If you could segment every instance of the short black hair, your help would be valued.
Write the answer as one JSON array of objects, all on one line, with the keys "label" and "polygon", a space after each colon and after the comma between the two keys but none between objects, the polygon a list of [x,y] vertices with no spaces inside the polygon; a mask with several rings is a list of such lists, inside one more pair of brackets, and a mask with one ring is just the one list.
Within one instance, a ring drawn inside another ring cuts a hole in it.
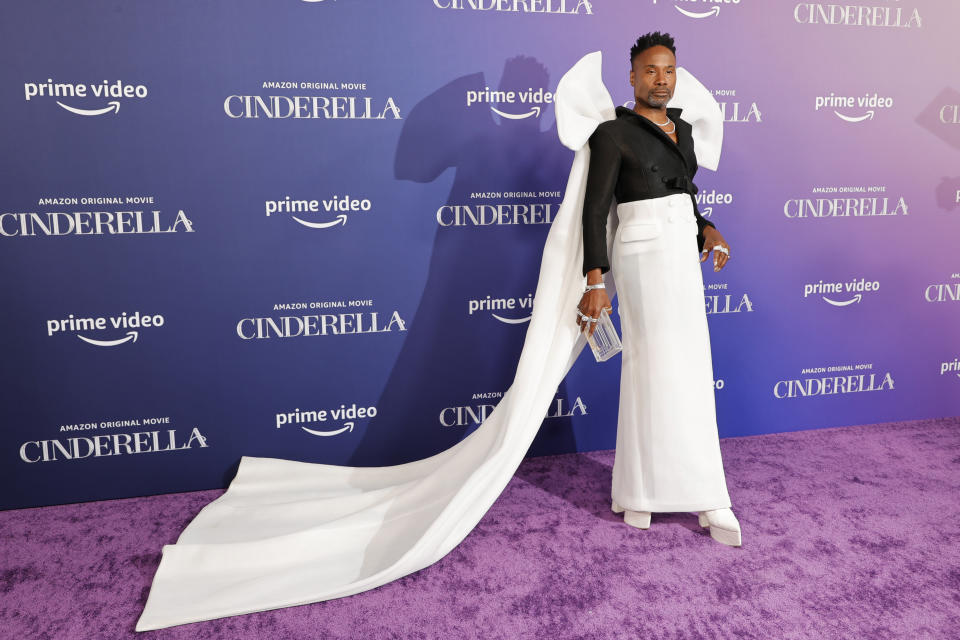
[{"label": "short black hair", "polygon": [[662,33],[658,31],[641,35],[630,49],[630,63],[632,67],[635,57],[647,49],[656,46],[663,46],[669,49],[676,56],[676,50],[674,40],[668,33]]}]

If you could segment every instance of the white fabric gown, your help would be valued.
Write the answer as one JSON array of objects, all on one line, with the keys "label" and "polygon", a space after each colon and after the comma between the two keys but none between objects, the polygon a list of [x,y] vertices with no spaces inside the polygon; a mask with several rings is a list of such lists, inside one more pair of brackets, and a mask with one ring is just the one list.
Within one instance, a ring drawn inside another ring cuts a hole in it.
[{"label": "white fabric gown", "polygon": [[696,238],[697,224],[691,198],[686,192],[617,204],[619,224],[615,237],[610,269],[617,276],[623,345],[616,446],[611,492],[612,500],[628,510],[655,512],[703,511],[730,507],[718,435],[709,329],[704,304],[703,279]]},{"label": "white fabric gown", "polygon": [[[558,82],[555,109],[561,143],[576,151],[563,199],[545,243],[532,314],[513,383],[480,427],[450,449],[411,463],[382,467],[351,467],[244,456],[227,491],[200,511],[173,545],[165,545],[146,605],[134,629],[141,631],[334,599],[371,589],[430,566],[451,551],[473,529],[507,485],[536,435],[559,385],[586,343],[571,317],[583,291],[581,216],[589,157],[588,139],[599,122],[614,118],[614,104],[602,82],[600,50],[583,56]],[[693,128],[698,165],[716,169],[722,138],[722,119],[718,104],[694,77],[678,68],[677,88],[671,106],[680,106]],[[608,249],[612,246],[617,220],[614,202],[608,226]],[[611,300],[617,292],[609,272],[607,282]]]}]

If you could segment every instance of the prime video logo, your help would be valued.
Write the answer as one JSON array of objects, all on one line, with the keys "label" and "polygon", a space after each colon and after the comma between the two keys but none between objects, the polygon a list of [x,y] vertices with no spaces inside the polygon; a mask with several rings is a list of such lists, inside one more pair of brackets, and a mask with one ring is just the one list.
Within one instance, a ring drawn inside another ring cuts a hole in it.
[{"label": "prime video logo", "polygon": [[[861,302],[866,292],[872,292],[879,291],[880,287],[879,281],[871,281],[865,278],[852,279],[848,282],[837,281],[833,282],[820,280],[816,283],[805,283],[802,297],[807,298],[813,295],[819,295],[825,302],[837,307],[842,307]],[[834,299],[829,296],[849,296],[845,299]]]},{"label": "prime video logo", "polygon": [[[472,299],[468,301],[468,316],[481,312],[488,312],[498,321],[508,324],[521,324],[530,321],[532,317],[533,294],[529,293],[526,297],[516,298],[494,298],[489,295],[479,299]],[[504,311],[526,310],[528,314],[518,318],[506,317],[495,312]]]},{"label": "prime video logo", "polygon": [[[514,120],[540,116],[542,111],[541,105],[553,104],[556,95],[543,87],[535,89],[531,87],[526,90],[515,91],[511,90],[491,90],[488,86],[481,90],[467,90],[466,101],[467,108],[476,104],[489,104],[489,109],[501,117]],[[495,103],[500,106],[509,105],[520,105],[520,109],[524,109],[526,105],[530,105],[529,109],[516,113],[499,109],[493,106]]]},{"label": "prime video logo", "polygon": [[364,198],[355,198],[348,195],[341,196],[336,195],[328,199],[317,200],[295,199],[286,196],[282,199],[265,201],[264,211],[267,217],[277,213],[286,214],[313,214],[321,211],[338,213],[331,221],[313,221],[305,219],[307,215],[300,217],[293,215],[289,216],[303,226],[316,229],[323,229],[346,224],[348,219],[346,212],[370,211],[372,207],[371,200]]},{"label": "prime video logo", "polygon": [[[286,425],[295,425],[311,435],[325,437],[334,436],[346,432],[352,432],[358,419],[367,419],[375,417],[378,413],[376,406],[370,406],[364,407],[353,403],[349,406],[342,404],[338,407],[326,409],[308,410],[301,410],[297,408],[291,412],[284,412],[275,414],[275,423],[277,430]],[[328,422],[338,423],[338,425],[332,425]],[[308,424],[315,428],[310,428]]]},{"label": "prime video logo", "polygon": [[47,320],[46,325],[48,337],[61,333],[69,332],[76,333],[78,338],[91,345],[104,347],[115,346],[129,342],[136,342],[138,335],[138,330],[128,331],[125,337],[111,340],[101,340],[82,335],[80,332],[88,332],[105,330],[111,328],[116,330],[127,329],[139,329],[164,326],[165,318],[160,314],[152,315],[136,312],[128,314],[124,312],[118,316],[108,317],[93,317],[79,318],[70,313],[67,318]]},{"label": "prime video logo", "polygon": [[[859,96],[839,96],[832,92],[828,95],[815,97],[815,111],[828,108],[833,109],[834,114],[843,121],[855,123],[873,119],[879,109],[891,108],[894,102],[892,97],[883,97],[876,93]],[[849,110],[853,109],[861,111],[852,115],[838,111],[837,109]]]},{"label": "prime video logo", "polygon": [[27,102],[37,98],[85,99],[90,97],[103,99],[112,98],[104,107],[88,109],[79,107],[57,100],[57,104],[66,110],[77,115],[88,116],[96,116],[111,112],[118,113],[120,106],[119,98],[129,99],[134,98],[143,99],[149,94],[146,86],[141,84],[133,85],[124,83],[120,79],[113,82],[105,80],[98,84],[70,83],[56,83],[49,77],[46,82],[24,84],[24,95]]}]

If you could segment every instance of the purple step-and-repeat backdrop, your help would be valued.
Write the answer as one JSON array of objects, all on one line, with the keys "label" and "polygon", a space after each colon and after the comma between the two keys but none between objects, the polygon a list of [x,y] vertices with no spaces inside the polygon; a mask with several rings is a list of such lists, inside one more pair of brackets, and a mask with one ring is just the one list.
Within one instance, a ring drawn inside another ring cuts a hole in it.
[{"label": "purple step-and-repeat backdrop", "polygon": [[[701,208],[730,242],[733,258],[719,274],[703,265],[721,437],[959,414],[960,408],[960,82],[956,62],[960,4],[935,0],[796,2],[792,0],[207,0],[60,2],[33,0],[0,8],[2,153],[0,179],[0,261],[3,271],[0,509],[227,486],[242,454],[361,466],[404,463],[442,451],[473,431],[510,385],[527,326],[543,243],[562,196],[573,153],[558,143],[552,101],[561,74],[588,51],[604,51],[604,81],[618,105],[630,102],[628,50],[641,32],[665,29],[677,38],[678,60],[715,93],[726,114],[725,146],[719,171],[699,173]],[[615,444],[620,359],[598,365],[587,349],[557,392],[530,455],[610,448]]]}]

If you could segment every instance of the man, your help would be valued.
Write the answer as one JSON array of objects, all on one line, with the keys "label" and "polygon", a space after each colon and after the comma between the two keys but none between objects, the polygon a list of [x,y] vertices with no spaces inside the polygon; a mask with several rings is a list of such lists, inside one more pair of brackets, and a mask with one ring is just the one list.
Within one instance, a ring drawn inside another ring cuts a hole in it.
[{"label": "man", "polygon": [[[587,176],[598,180],[615,159],[602,151],[601,134],[590,138],[598,126],[624,146],[637,143],[614,128],[629,124],[641,132],[640,114],[625,110],[633,120],[605,122],[614,116],[614,104],[602,82],[600,50],[584,55],[558,82],[555,103],[558,135],[564,146],[575,151],[564,197],[546,236],[531,316],[513,383],[479,427],[455,445],[429,458],[398,465],[366,467],[340,466],[244,455],[227,491],[199,512],[173,545],[165,545],[137,632],[337,598],[371,589],[429,566],[444,557],[474,528],[509,482],[539,430],[558,387],[586,342],[568,317],[582,293],[569,283],[585,281],[579,263],[581,215],[599,213],[624,176],[619,167],[607,190],[592,186],[583,212]],[[716,539],[722,523],[710,509],[728,507],[713,410],[712,379],[700,267],[694,260],[695,214],[688,191],[671,186],[669,192],[618,193],[618,228],[611,270],[616,272],[624,338],[624,371],[613,497],[631,511],[624,518],[633,524],[642,511],[707,510],[701,521]],[[717,104],[703,87],[685,73],[677,99],[687,105],[687,115]],[[702,166],[714,168],[720,157],[718,137],[698,134]],[[690,130],[676,112],[677,144],[664,132],[662,140],[686,149]],[[291,540],[319,540],[324,544],[291,544]],[[617,166],[626,169],[632,160],[625,154]],[[707,115],[722,127],[719,110]],[[658,313],[645,316],[642,302]],[[645,410],[656,418],[646,423]]]},{"label": "man", "polygon": [[[616,279],[624,344],[616,450],[612,485],[613,511],[624,511],[625,523],[648,529],[651,511],[700,511],[700,526],[709,526],[714,540],[740,547],[740,526],[731,509],[721,460],[715,414],[712,365],[700,267],[692,262],[696,245],[701,264],[713,250],[715,272],[723,268],[730,256],[729,246],[715,226],[700,215],[695,200],[696,187],[691,180],[698,170],[690,124],[679,117],[682,109],[666,108],[676,86],[677,73],[674,40],[669,35],[656,32],[640,36],[631,50],[630,84],[634,87],[635,108],[616,107],[616,118],[602,122],[589,138],[590,156],[583,210],[583,271],[588,283],[577,310],[581,330],[592,333],[601,312],[613,312],[602,278],[612,268]],[[612,197],[616,200],[619,223],[614,240],[612,262],[607,255],[607,220]]]}]

